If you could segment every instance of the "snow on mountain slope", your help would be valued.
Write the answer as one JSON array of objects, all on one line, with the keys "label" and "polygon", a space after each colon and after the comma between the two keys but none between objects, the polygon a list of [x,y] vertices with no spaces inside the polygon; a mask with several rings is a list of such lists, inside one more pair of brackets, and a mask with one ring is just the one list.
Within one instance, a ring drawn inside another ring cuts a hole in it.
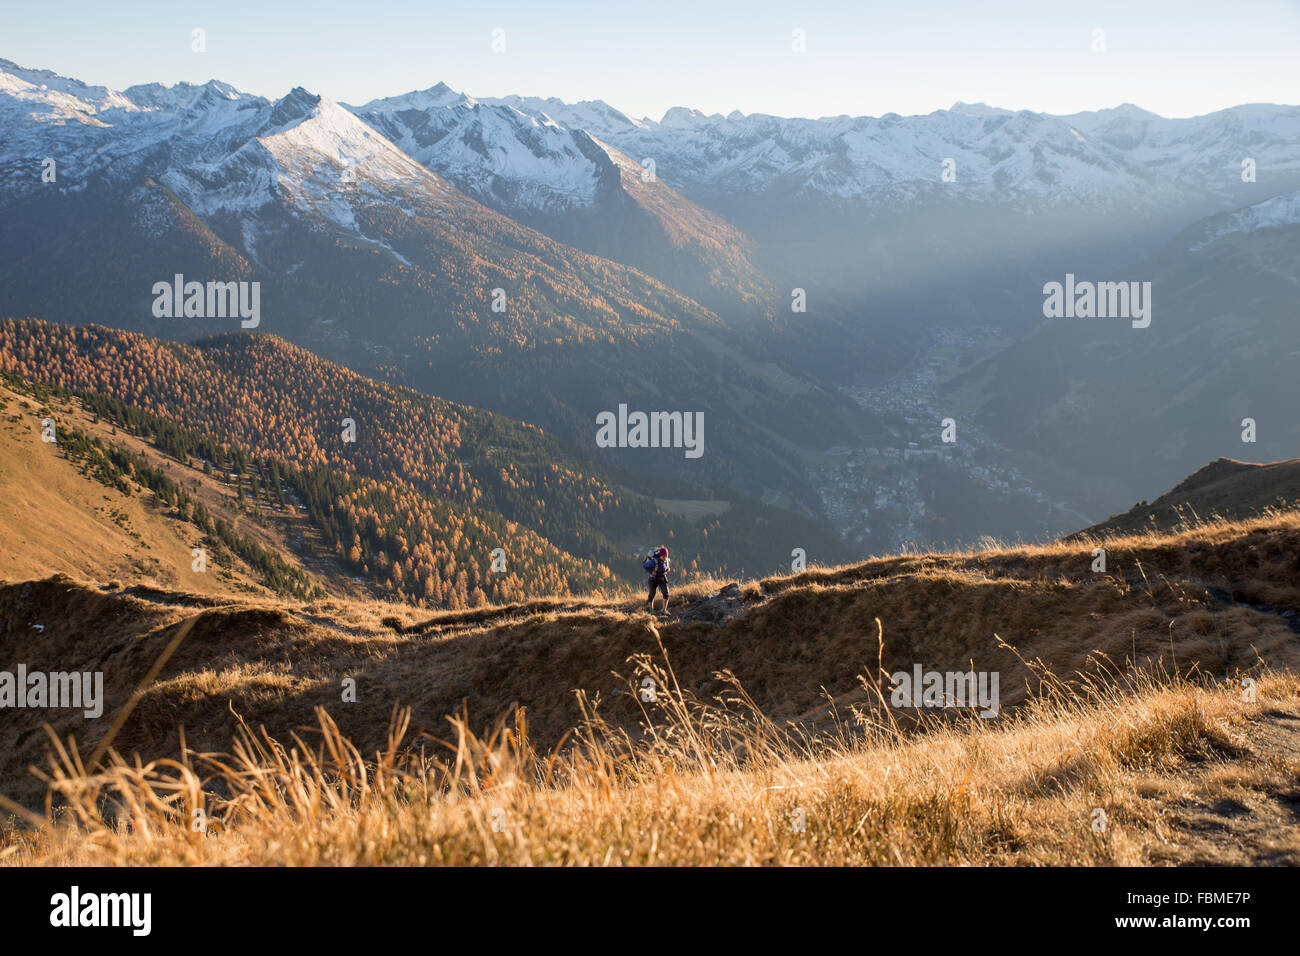
[{"label": "snow on mountain slope", "polygon": [[[200,86],[133,86],[133,109],[107,107],[96,125],[62,122],[58,117],[25,116],[21,135],[0,144],[0,206],[21,210],[13,237],[37,233],[57,247],[59,231],[41,230],[40,222],[54,215],[76,217],[91,208],[116,223],[134,224],[142,237],[160,237],[188,216],[184,228],[211,253],[225,255],[223,243],[263,270],[301,276],[304,255],[320,257],[313,275],[335,258],[379,281],[391,282],[404,310],[419,307],[431,288],[449,302],[446,313],[477,320],[486,300],[483,288],[510,287],[512,295],[511,319],[496,319],[493,332],[519,344],[553,325],[569,333],[586,321],[640,336],[639,323],[622,321],[622,315],[655,316],[664,330],[682,321],[714,328],[718,317],[694,301],[646,275],[569,247],[474,200],[341,105],[298,87],[274,103],[214,82]],[[580,139],[612,170],[615,165],[586,133],[573,134],[510,110],[523,128]],[[0,110],[13,112],[32,84],[10,74],[0,95]],[[60,175],[54,182],[42,182],[40,156],[56,156]],[[393,263],[418,270],[407,289],[399,275],[382,279]],[[78,231],[76,239],[97,242],[97,222]],[[154,184],[175,196],[170,202]],[[72,201],[87,189],[89,199]]]},{"label": "snow on mountain slope", "polygon": [[1221,239],[1238,234],[1253,233],[1259,230],[1272,229],[1300,225],[1300,190],[1278,196],[1215,219],[1205,231],[1203,236],[1188,248],[1188,252],[1197,252]]},{"label": "snow on mountain slope", "polygon": [[487,105],[440,84],[430,89],[376,101],[351,109],[360,117],[392,139],[395,144],[429,168],[459,184],[462,190],[485,200],[497,199],[515,207],[536,210],[593,203],[602,170],[589,136],[582,131],[567,129],[543,114],[529,114],[507,105]]},{"label": "snow on mountain slope", "polygon": [[[944,188],[949,195],[972,198],[1004,199],[1014,195],[1092,202],[1150,187],[1143,175],[1120,156],[1096,149],[1075,135],[1064,121],[1034,113],[958,108],[922,116],[838,117],[818,120],[786,119],[762,115],[719,117],[685,116],[672,110],[658,127],[628,132],[613,142],[625,151],[655,157],[661,176],[688,189],[745,193],[777,188],[796,193],[811,192],[834,197],[888,202],[905,201]],[[946,160],[955,178],[945,183],[942,177]]]},{"label": "snow on mountain slope", "polygon": [[[361,233],[352,211],[353,201],[381,201],[388,185],[417,186],[424,195],[446,194],[446,183],[336,103],[298,88],[273,103],[221,83],[133,86],[123,93],[17,67],[5,61],[0,76],[0,117],[26,112],[0,144],[0,203],[14,202],[42,188],[76,192],[94,177],[143,201],[147,195],[136,188],[148,178],[163,184],[203,219],[223,216],[235,221],[246,252],[256,260],[262,230],[279,226],[259,212],[283,198],[320,225],[326,222],[346,233]],[[41,157],[54,157],[58,176],[52,184],[41,180]]]},{"label": "snow on mountain slope", "polygon": [[[707,115],[684,107],[670,108],[659,122],[634,118],[599,100],[567,104],[555,98],[515,96],[477,100],[440,83],[431,88],[373,101],[351,110],[390,139],[401,150],[471,193],[517,209],[540,210],[594,203],[604,164],[593,138],[640,162],[653,158],[658,179],[689,194],[742,194],[777,190],[875,202],[905,201],[944,188],[946,196],[993,201],[1030,198],[1056,202],[1160,202],[1174,189],[1195,189],[1219,198],[1236,197],[1243,158],[1255,160],[1262,187],[1300,173],[1300,107],[1251,104],[1187,119],[1166,119],[1129,104],[1112,109],[1058,116],[961,103],[927,115],[788,119],[760,114]],[[0,60],[0,112],[9,134],[0,150],[0,159],[31,155],[31,123],[65,147],[54,126],[106,124],[131,132],[138,145],[143,131],[172,127],[199,133],[196,114],[205,115],[213,132],[238,121],[241,109],[259,110],[268,103],[215,81],[200,86],[145,84],[120,92]],[[954,161],[955,180],[941,180],[944,160]],[[126,114],[144,113],[149,121],[134,124]]]},{"label": "snow on mountain slope", "polygon": [[193,84],[181,82],[169,87],[156,83],[136,85],[126,89],[123,94],[135,106],[142,110],[165,110],[182,111],[194,109],[205,96],[217,96],[234,102],[246,96],[230,85],[212,80],[205,84]]},{"label": "snow on mountain slope", "polygon": [[[1300,174],[1300,107],[1247,105],[1192,119],[1166,119],[1128,104],[1115,109],[1059,116],[963,103],[923,116],[840,117],[789,119],[757,114],[706,115],[680,106],[667,111],[661,121],[635,120],[599,101],[568,105],[554,99],[514,96],[482,102],[504,104],[590,132],[635,158],[653,157],[662,179],[692,195],[710,190],[744,194],[776,188],[873,201],[906,200],[943,184],[956,196],[994,200],[1028,196],[1067,201],[1151,201],[1153,193],[1191,187],[1221,196],[1241,172],[1241,160],[1248,156],[1273,174]],[[944,159],[955,160],[955,181],[944,183],[939,177]]]},{"label": "snow on mountain slope", "polygon": [[429,180],[428,170],[384,137],[374,131],[337,103],[297,87],[286,99],[295,101],[300,111],[278,117],[284,121],[280,129],[263,134],[258,139],[266,149],[281,160],[293,184],[304,184],[309,174],[320,174],[319,159],[336,160],[334,167],[339,173],[334,185],[345,184],[360,178],[377,182],[398,180],[412,182]]},{"label": "snow on mountain slope", "polygon": [[[130,96],[37,71],[25,70],[0,60],[0,118],[6,133],[0,140],[0,208],[42,189],[73,191],[82,189],[93,176],[129,189],[144,175],[157,175],[169,168],[217,164],[248,140],[265,121],[270,102],[214,81],[198,86],[183,84],[168,88],[157,85],[131,87]],[[44,181],[42,163],[48,157],[56,163],[54,182]],[[45,81],[45,90],[31,84],[31,77]]]},{"label": "snow on mountain slope", "polygon": [[[486,103],[440,85],[350,109],[406,152],[478,200],[565,243],[635,267],[660,278],[714,307],[741,308],[754,315],[772,309],[771,290],[751,261],[753,242],[720,216],[685,199],[656,177],[650,177],[638,162],[574,122],[636,124],[601,104],[579,104],[571,109],[556,101],[523,101],[520,97]],[[542,106],[555,106],[564,123],[547,113]]]},{"label": "snow on mountain slope", "polygon": [[1062,117],[1099,147],[1123,153],[1129,161],[1159,176],[1194,185],[1220,195],[1235,191],[1242,183],[1243,160],[1254,160],[1260,187],[1266,188],[1270,179],[1300,172],[1300,107],[1263,104],[1247,104],[1201,116],[1183,119],[1167,119],[1129,104],[1112,109]]},{"label": "snow on mountain slope", "polygon": [[[600,101],[574,102],[518,96],[478,100],[442,84],[351,108],[295,90],[275,103],[220,83],[134,86],[121,93],[0,60],[0,209],[39,189],[78,190],[94,176],[131,190],[148,177],[163,184],[202,217],[234,220],[217,231],[255,257],[262,234],[279,226],[257,212],[282,197],[318,224],[374,242],[357,223],[358,203],[405,209],[453,189],[565,245],[636,267],[714,308],[757,314],[779,306],[773,287],[814,283],[852,312],[867,288],[932,286],[935,276],[898,265],[928,260],[938,241],[948,268],[976,259],[972,249],[1014,271],[1046,266],[1023,258],[1035,250],[1057,250],[1067,266],[1081,255],[1131,257],[1201,218],[1300,188],[1300,107],[1250,105],[1190,119],[1165,119],[1129,105],[1060,117],[964,103],[923,116],[830,117],[814,120],[672,108],[659,121],[636,119]],[[56,184],[42,183],[41,162],[48,156],[59,164]],[[1255,161],[1258,183],[1241,182],[1242,158]],[[643,175],[646,160],[653,161],[654,178]]]},{"label": "snow on mountain slope", "polygon": [[[556,100],[526,100],[516,96],[499,101],[481,101],[453,91],[441,83],[431,89],[348,108],[391,139],[403,151],[456,184],[463,191],[497,207],[516,212],[562,211],[571,207],[588,207],[597,201],[601,190],[621,189],[640,199],[654,195],[661,206],[672,203],[671,190],[656,178],[645,176],[641,163],[600,138],[595,131],[567,124],[614,115],[624,123],[637,124],[602,104],[580,104],[570,108]],[[558,107],[563,123],[541,110],[542,106]],[[698,221],[722,220],[696,207]],[[690,205],[677,196],[676,205]]]},{"label": "snow on mountain slope", "polygon": [[613,139],[630,130],[647,129],[657,125],[650,119],[636,120],[619,110],[599,100],[567,104],[557,98],[528,97],[517,95],[510,95],[502,98],[483,98],[479,101],[491,105],[508,106],[531,115],[545,115],[569,129],[583,129],[602,139]]},{"label": "snow on mountain slope", "polygon": [[170,167],[158,178],[201,216],[252,213],[282,197],[318,221],[327,221],[348,231],[358,230],[352,207],[357,200],[383,201],[390,188],[416,188],[431,193],[446,192],[446,184],[335,102],[297,88],[269,109],[260,110],[261,128],[238,149],[215,162]]},{"label": "snow on mountain slope", "polygon": [[26,69],[6,59],[0,58],[0,94],[18,103],[30,104],[33,109],[46,108],[46,113],[32,112],[33,117],[40,116],[44,119],[71,119],[81,122],[95,122],[95,114],[111,109],[138,110],[129,97],[103,86],[90,86],[78,80],[60,76],[50,71]]},{"label": "snow on mountain slope", "polygon": [[660,123],[633,120],[602,103],[584,103],[572,109],[554,100],[512,97],[498,101],[574,123],[592,121],[588,130],[636,159],[654,158],[657,172],[667,182],[690,190],[761,191],[778,186],[795,191],[808,190],[842,198],[908,198],[940,184],[944,159],[956,162],[955,192],[1022,190],[1045,194],[1064,182],[1081,195],[1094,198],[1098,189],[1125,172],[1112,158],[1094,156],[1065,123],[1037,114],[961,106],[922,117],[836,117],[817,120],[781,118],[759,114],[708,115],[681,107],[668,110]]}]

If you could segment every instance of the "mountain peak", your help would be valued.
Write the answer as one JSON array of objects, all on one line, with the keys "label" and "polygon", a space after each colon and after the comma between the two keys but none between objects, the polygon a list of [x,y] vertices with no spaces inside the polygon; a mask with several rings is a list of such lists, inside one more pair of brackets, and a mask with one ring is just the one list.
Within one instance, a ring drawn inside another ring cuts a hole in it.
[{"label": "mountain peak", "polygon": [[78,79],[66,77],[49,70],[25,68],[7,59],[0,59],[0,89],[7,94],[20,99],[43,102],[67,113],[92,113],[117,108],[135,111],[135,105],[122,94],[106,86],[92,86]]},{"label": "mountain peak", "polygon": [[289,103],[294,103],[309,104],[312,106],[318,105],[322,97],[318,94],[313,94],[301,86],[295,87],[279,101],[280,104]]},{"label": "mountain peak", "polygon": [[982,102],[970,103],[962,101],[956,101],[948,111],[954,114],[977,117],[984,117],[1000,115],[1006,112],[1002,109],[990,106]]},{"label": "mountain peak", "polygon": [[1130,102],[1126,102],[1109,110],[1100,111],[1119,115],[1149,117],[1156,117],[1157,115]]},{"label": "mountain peak", "polygon": [[667,110],[660,122],[661,126],[671,129],[676,128],[689,128],[699,126],[711,120],[721,118],[717,114],[708,116],[700,111],[685,107],[674,107]]},{"label": "mountain peak", "polygon": [[342,104],[347,108],[362,114],[373,112],[391,112],[401,110],[427,110],[436,108],[462,105],[470,107],[476,106],[479,101],[461,92],[455,90],[442,80],[432,86],[422,90],[417,90],[395,96],[375,99],[357,107]]},{"label": "mountain peak", "polygon": [[275,103],[266,125],[267,129],[280,129],[307,118],[317,111],[321,103],[321,97],[299,86],[295,88]]},{"label": "mountain peak", "polygon": [[125,96],[142,109],[188,109],[206,94],[212,94],[225,99],[239,99],[240,93],[232,87],[213,79],[202,85],[196,85],[186,82],[179,82],[169,86],[157,82],[134,85],[123,91]]},{"label": "mountain peak", "polygon": [[1161,119],[1159,115],[1129,102],[1126,102],[1115,107],[1093,111],[1083,114],[1093,116],[1099,119],[1138,119],[1142,120]]},{"label": "mountain peak", "polygon": [[436,105],[445,105],[466,100],[472,105],[474,99],[454,89],[442,80],[432,86],[422,91],[413,92],[407,95],[413,99],[417,98],[423,102],[425,106]]}]

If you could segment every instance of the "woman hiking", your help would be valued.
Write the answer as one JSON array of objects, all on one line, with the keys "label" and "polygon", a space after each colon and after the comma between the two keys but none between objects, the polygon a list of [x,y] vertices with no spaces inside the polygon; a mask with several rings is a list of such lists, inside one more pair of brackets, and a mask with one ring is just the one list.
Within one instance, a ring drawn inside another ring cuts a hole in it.
[{"label": "woman hiking", "polygon": [[667,576],[670,569],[670,563],[667,547],[661,546],[656,549],[652,550],[643,563],[643,567],[650,576],[646,610],[653,610],[656,589],[662,593],[664,600],[663,613],[667,612],[669,593],[667,582]]}]

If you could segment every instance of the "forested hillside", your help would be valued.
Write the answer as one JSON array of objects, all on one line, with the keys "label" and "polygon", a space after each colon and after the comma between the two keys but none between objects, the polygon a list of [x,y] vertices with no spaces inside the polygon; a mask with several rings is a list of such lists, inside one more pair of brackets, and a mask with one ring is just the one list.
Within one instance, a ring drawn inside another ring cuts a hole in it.
[{"label": "forested hillside", "polygon": [[97,327],[72,328],[31,320],[0,321],[0,369],[78,395],[86,406],[186,464],[232,476],[242,494],[276,503],[290,494],[353,573],[392,598],[437,606],[462,607],[538,594],[608,589],[636,565],[636,550],[662,540],[674,545],[679,569],[779,567],[798,546],[817,559],[838,559],[840,552],[831,536],[784,512],[736,503],[693,522],[661,511],[649,496],[628,490],[537,428],[475,409],[369,380],[268,335],[234,334],[187,346]]}]

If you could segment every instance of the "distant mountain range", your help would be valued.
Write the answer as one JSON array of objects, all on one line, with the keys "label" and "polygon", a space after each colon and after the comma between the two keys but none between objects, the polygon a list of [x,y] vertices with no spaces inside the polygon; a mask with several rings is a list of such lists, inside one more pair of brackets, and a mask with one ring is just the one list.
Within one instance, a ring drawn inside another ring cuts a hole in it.
[{"label": "distant mountain range", "polygon": [[[474,201],[341,106],[298,88],[274,104],[213,82],[200,87],[142,87],[118,94],[26,71],[4,79],[4,117],[19,128],[0,156],[0,208],[11,227],[0,242],[0,301],[6,313],[107,325],[185,340],[235,327],[210,318],[155,316],[152,287],[178,274],[196,280],[261,282],[261,328],[370,374],[534,422],[620,467],[657,473],[677,497],[701,497],[700,488],[737,488],[754,496],[784,496],[809,512],[816,498],[804,483],[799,451],[854,431],[860,416],[846,399],[781,367],[779,343],[760,314],[727,323],[706,307],[634,268],[563,245]],[[709,453],[700,460],[599,451],[594,442],[596,415],[621,405],[705,412],[710,424]],[[43,158],[54,159],[55,181],[41,180]]]},{"label": "distant mountain range", "polygon": [[[232,243],[254,258],[272,225],[247,219],[274,193],[297,182],[298,201],[382,251],[392,243],[354,220],[355,211],[328,187],[331,180],[385,185],[408,178],[413,161],[480,202],[567,245],[643,270],[725,317],[791,321],[790,289],[810,289],[815,318],[856,326],[868,310],[876,325],[891,318],[900,296],[913,301],[906,322],[943,319],[945,311],[1012,301],[998,285],[1027,271],[1124,263],[1198,219],[1300,188],[1300,106],[1246,105],[1191,119],[1165,119],[1131,105],[1066,117],[964,104],[923,116],[831,117],[815,120],[670,109],[660,121],[632,118],[600,101],[571,104],[531,96],[477,99],[442,84],[348,108],[296,89],[275,104],[220,83],[137,86],[118,92],[0,61],[0,112],[11,132],[0,155],[8,200],[42,184],[30,174],[32,159],[62,153],[66,181],[77,182],[145,151],[152,175],[206,221],[224,214],[242,218]],[[303,195],[301,178],[265,165],[255,139],[286,168],[319,154],[332,168],[314,164],[321,195]],[[1242,182],[1245,160],[1254,164],[1253,182]],[[917,310],[918,285],[931,289]]]},{"label": "distant mountain range", "polygon": [[[573,104],[522,96],[478,100],[443,84],[350,107],[298,87],[274,102],[218,82],[110,89],[0,60],[0,314],[106,326],[184,341],[238,329],[237,318],[156,316],[154,285],[183,279],[261,284],[258,328],[375,378],[542,426],[577,456],[672,499],[761,503],[821,521],[822,497],[808,477],[826,448],[889,444],[900,424],[848,399],[837,385],[880,384],[918,358],[936,327],[998,326],[1014,343],[943,386],[954,417],[978,423],[1004,447],[1040,458],[1057,500],[1100,514],[1217,456],[1294,457],[1300,431],[1280,410],[1293,407],[1294,313],[1300,184],[1300,107],[1250,104],[1191,119],[1164,119],[1132,105],[1062,117],[961,103],[929,115],[800,119],[670,109],[659,121],[633,118],[600,101]],[[1152,281],[1156,314],[1149,330],[1043,318],[1043,284],[1066,275]],[[623,406],[704,413],[708,451],[701,459],[596,445],[595,417]],[[1259,420],[1258,449],[1229,446],[1245,416]]]},{"label": "distant mountain range", "polygon": [[[660,121],[632,118],[600,101],[575,104],[524,96],[477,100],[441,85],[356,109],[428,165],[509,215],[528,218],[559,239],[573,241],[565,220],[599,205],[602,158],[612,149],[653,170],[679,196],[734,221],[756,245],[748,258],[784,292],[798,286],[816,291],[816,314],[854,329],[866,318],[876,327],[946,322],[980,313],[1009,312],[1008,321],[1022,326],[1033,317],[1015,313],[1032,275],[1123,265],[1202,217],[1300,188],[1300,106],[1247,105],[1192,119],[1166,119],[1131,105],[1066,117],[964,104],[923,116],[832,117],[815,120],[738,114],[708,116],[685,108],[670,109]],[[616,258],[627,253],[588,234],[583,248]],[[842,375],[853,369],[824,352],[817,358]],[[1254,182],[1243,182],[1243,160],[1252,162]],[[596,151],[571,146],[596,140]]]}]

